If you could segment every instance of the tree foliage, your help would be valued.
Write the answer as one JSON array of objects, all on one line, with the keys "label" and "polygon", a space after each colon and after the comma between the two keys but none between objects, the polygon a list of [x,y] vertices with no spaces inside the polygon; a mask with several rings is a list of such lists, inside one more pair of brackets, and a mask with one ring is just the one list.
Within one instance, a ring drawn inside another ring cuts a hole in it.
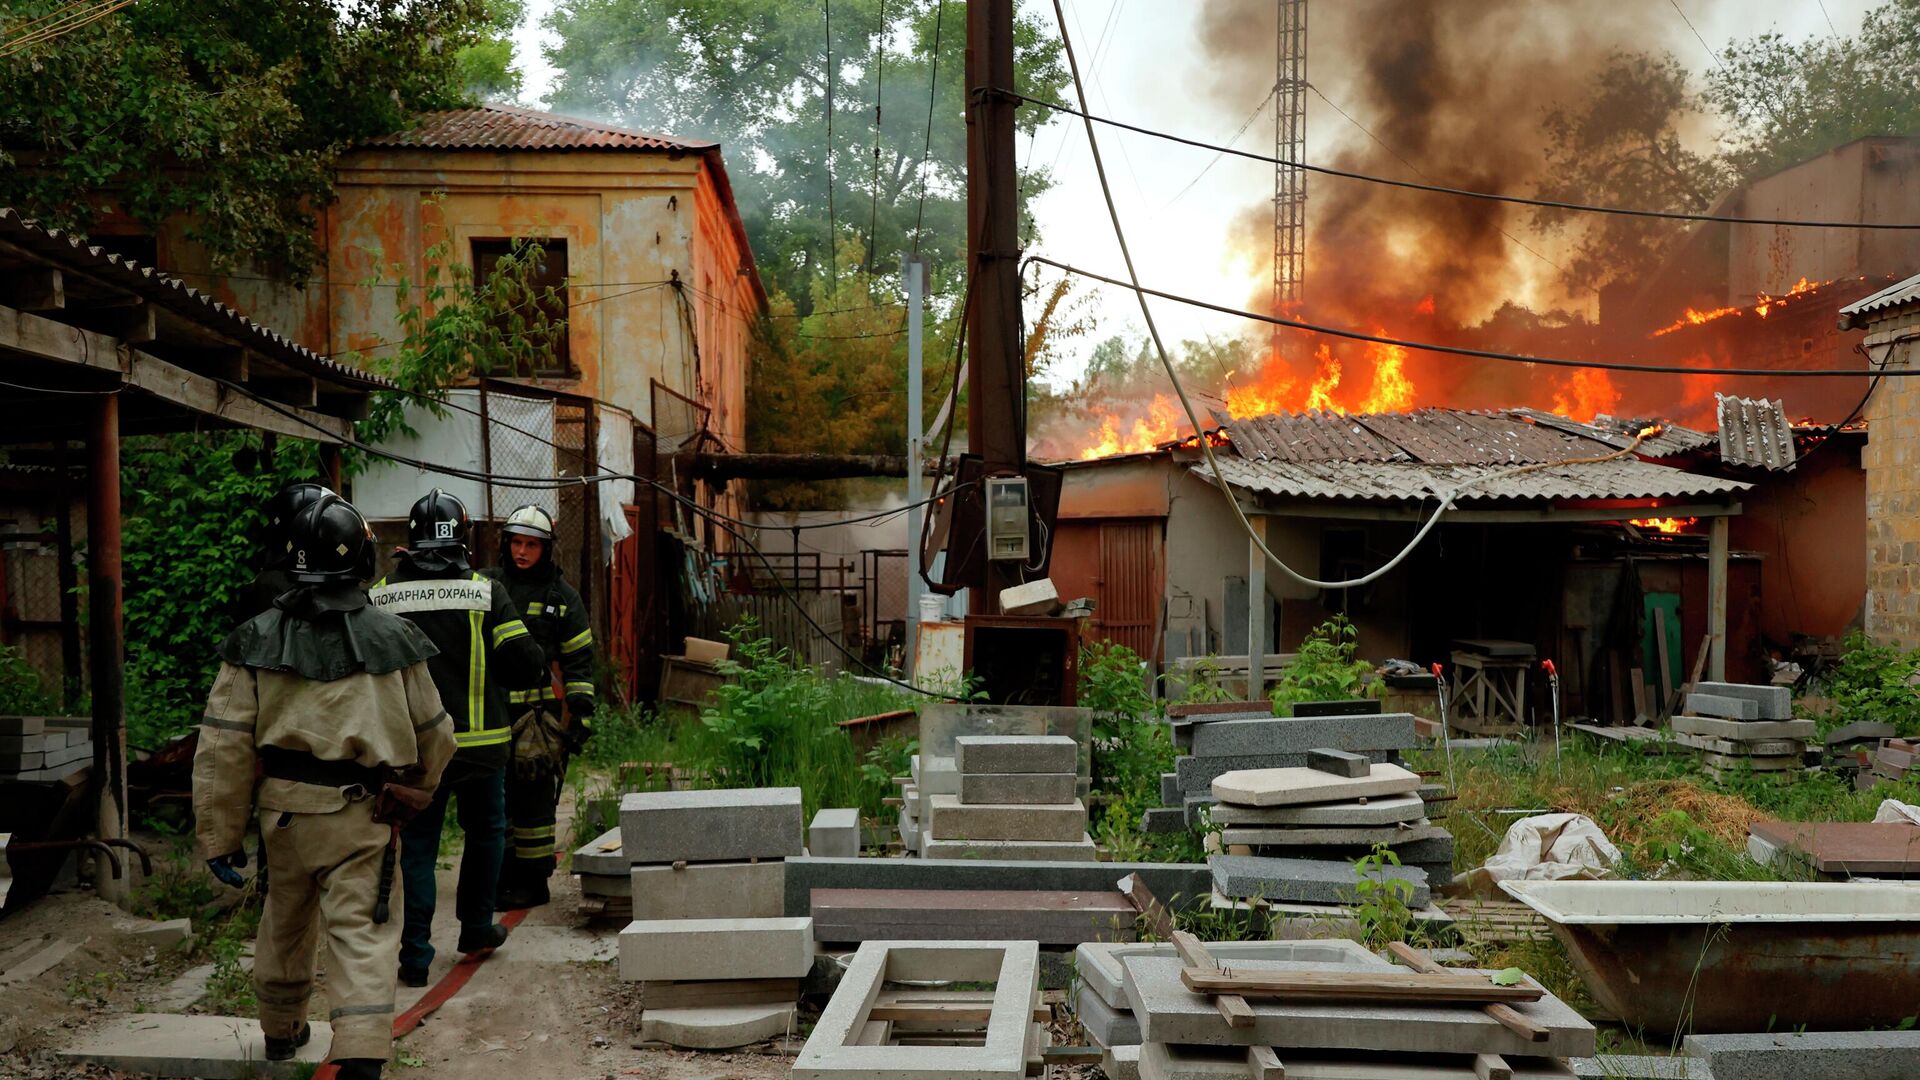
[{"label": "tree foliage", "polygon": [[[726,151],[734,187],[761,272],[804,311],[814,295],[812,273],[825,266],[837,274],[848,267],[838,251],[848,237],[860,238],[859,259],[870,272],[892,268],[897,253],[915,246],[933,262],[936,281],[948,280],[965,246],[965,6],[924,0],[842,0],[831,7],[831,64],[824,7],[796,0],[562,0],[546,22],[561,40],[547,55],[559,70],[549,103],[558,111],[596,115],[637,128],[719,140]],[[1016,90],[1042,97],[1055,97],[1067,82],[1058,42],[1036,17],[1021,17],[1016,24]],[[1046,190],[1045,176],[1030,173],[1021,179],[1023,201]],[[1046,118],[1029,108],[1020,114],[1020,131],[1029,133]],[[929,88],[936,59],[938,67],[928,144]],[[880,108],[879,157],[874,154],[876,99]]]},{"label": "tree foliage", "polygon": [[[176,214],[188,216],[190,237],[204,244],[222,269],[246,258],[300,280],[317,257],[315,211],[332,200],[333,163],[343,149],[369,137],[404,128],[416,112],[459,105],[469,84],[496,92],[512,83],[499,42],[519,10],[519,0],[144,0],[102,19],[0,58],[0,205],[11,205],[51,226],[86,231],[117,210],[150,229]],[[14,0],[0,15],[0,36],[65,6],[63,0]]]}]

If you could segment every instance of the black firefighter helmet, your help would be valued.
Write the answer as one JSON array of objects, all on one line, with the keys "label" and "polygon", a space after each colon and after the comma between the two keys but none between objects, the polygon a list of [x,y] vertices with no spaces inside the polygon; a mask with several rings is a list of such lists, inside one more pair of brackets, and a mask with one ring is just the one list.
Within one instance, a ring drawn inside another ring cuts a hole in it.
[{"label": "black firefighter helmet", "polygon": [[282,487],[267,504],[265,511],[267,520],[263,538],[265,569],[284,568],[292,550],[292,524],[296,516],[307,507],[335,493],[323,485],[311,482],[293,482]]},{"label": "black firefighter helmet", "polygon": [[364,581],[372,576],[375,544],[370,525],[351,503],[330,492],[297,513],[288,528],[289,546],[286,567],[296,581],[312,584]]},{"label": "black firefighter helmet", "polygon": [[470,532],[470,517],[462,500],[436,487],[414,504],[409,513],[408,552],[415,554],[430,553],[455,565],[465,566]]}]

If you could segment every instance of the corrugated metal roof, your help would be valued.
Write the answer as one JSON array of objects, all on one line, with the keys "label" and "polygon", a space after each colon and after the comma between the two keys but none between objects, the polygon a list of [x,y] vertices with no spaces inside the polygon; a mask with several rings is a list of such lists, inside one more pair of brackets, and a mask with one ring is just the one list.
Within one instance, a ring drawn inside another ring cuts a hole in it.
[{"label": "corrugated metal roof", "polygon": [[1839,311],[1839,329],[1846,330],[1864,326],[1871,320],[1869,316],[1890,312],[1920,300],[1920,274],[1916,274],[1842,307]]},{"label": "corrugated metal roof", "polygon": [[480,107],[422,114],[416,127],[366,140],[363,145],[458,150],[619,150],[701,152],[717,149],[719,143],[630,130],[575,117],[502,105],[486,105]]},{"label": "corrugated metal roof", "polygon": [[[1368,501],[1432,500],[1468,481],[1480,481],[1461,495],[1461,501],[1650,498],[1735,494],[1752,486],[1740,481],[1701,475],[1630,458],[1598,463],[1551,465],[1523,472],[1501,465],[1440,465],[1406,462],[1313,462],[1251,461],[1223,455],[1218,459],[1222,474],[1233,485],[1260,493],[1307,498]],[[1193,469],[1211,483],[1211,471],[1202,463]]]},{"label": "corrugated metal roof", "polygon": [[1509,411],[1536,424],[1601,442],[1618,450],[1633,445],[1637,432],[1649,424],[1660,425],[1658,434],[1642,440],[1634,452],[1639,456],[1656,459],[1671,457],[1713,446],[1716,441],[1716,435],[1659,419],[1635,420],[1600,417],[1590,423],[1535,409],[1521,407]]},{"label": "corrugated metal roof", "polygon": [[290,368],[327,381],[364,390],[393,389],[396,385],[390,380],[318,354],[179,279],[84,242],[84,237],[46,228],[24,219],[12,208],[0,207],[0,240],[33,254],[65,272],[87,276],[116,289],[122,289]]},{"label": "corrugated metal roof", "polygon": [[1515,464],[1560,461],[1593,456],[1606,451],[1587,440],[1502,414],[1430,408],[1406,413],[1369,414],[1355,418],[1373,432],[1398,446],[1416,461],[1428,464]]},{"label": "corrugated metal roof", "polygon": [[1363,426],[1360,418],[1322,410],[1311,410],[1300,413],[1277,414],[1253,418],[1227,420],[1223,425],[1236,453],[1247,459],[1296,462],[1412,460],[1403,451]]},{"label": "corrugated metal roof", "polygon": [[1730,396],[1716,393],[1720,458],[1726,464],[1778,471],[1790,470],[1796,465],[1796,450],[1792,425],[1786,416],[1783,401]]}]

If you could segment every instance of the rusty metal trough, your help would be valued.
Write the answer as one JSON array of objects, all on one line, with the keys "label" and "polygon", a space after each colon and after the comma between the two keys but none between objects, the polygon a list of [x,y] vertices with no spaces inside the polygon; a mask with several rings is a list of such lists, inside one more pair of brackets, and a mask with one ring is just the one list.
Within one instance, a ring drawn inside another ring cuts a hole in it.
[{"label": "rusty metal trough", "polygon": [[1630,1027],[1660,1034],[1863,1029],[1895,1025],[1920,1012],[1920,885],[1883,883],[1509,881],[1501,887],[1547,919],[1596,1001]]}]

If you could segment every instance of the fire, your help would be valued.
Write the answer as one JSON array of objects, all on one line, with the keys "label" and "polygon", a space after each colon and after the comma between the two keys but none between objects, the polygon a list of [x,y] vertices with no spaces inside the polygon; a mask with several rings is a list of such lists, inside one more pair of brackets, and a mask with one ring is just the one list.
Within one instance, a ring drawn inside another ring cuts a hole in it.
[{"label": "fire", "polygon": [[1622,397],[1606,370],[1581,368],[1574,371],[1553,395],[1552,411],[1567,418],[1589,422],[1601,413],[1611,414],[1617,409]]},{"label": "fire", "polygon": [[[1833,279],[1816,283],[1802,277],[1783,294],[1775,295],[1760,293],[1751,310],[1760,318],[1767,318],[1771,310],[1785,305],[1791,298],[1816,291],[1832,283]],[[1690,326],[1700,325],[1729,316],[1743,315],[1748,309],[1736,306],[1727,306],[1703,312],[1690,307],[1674,322],[1651,333],[1650,337],[1663,336]]]},{"label": "fire", "polygon": [[1657,337],[1666,335],[1689,326],[1701,325],[1727,316],[1740,314],[1744,310],[1738,307],[1728,306],[1703,312],[1688,306],[1679,319],[1665,327],[1654,331],[1650,336]]},{"label": "fire", "polygon": [[1634,519],[1629,523],[1642,529],[1655,530],[1663,534],[1680,534],[1687,528],[1697,524],[1697,518],[1693,517],[1681,518],[1662,517],[1658,518]]},{"label": "fire", "polygon": [[1180,439],[1181,412],[1174,400],[1164,394],[1156,394],[1147,406],[1145,414],[1132,418],[1130,426],[1123,427],[1127,422],[1113,412],[1102,410],[1097,435],[1094,442],[1080,451],[1080,459],[1088,460],[1120,454],[1145,452]]},{"label": "fire", "polygon": [[[1414,400],[1414,385],[1404,369],[1408,351],[1401,346],[1383,345],[1378,347],[1372,386],[1368,397],[1362,405],[1362,411],[1370,413],[1404,411],[1412,405]],[[1430,296],[1425,303],[1430,307],[1432,301]]]}]

